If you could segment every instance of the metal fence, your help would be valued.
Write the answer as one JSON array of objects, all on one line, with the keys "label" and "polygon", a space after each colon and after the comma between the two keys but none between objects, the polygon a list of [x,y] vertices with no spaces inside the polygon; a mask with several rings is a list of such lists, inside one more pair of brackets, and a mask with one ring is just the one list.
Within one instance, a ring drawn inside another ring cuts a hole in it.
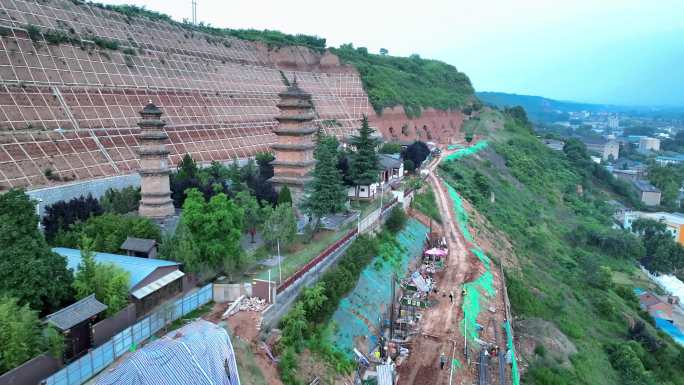
[{"label": "metal fence", "polygon": [[80,385],[87,381],[118,358],[141,342],[145,340],[158,331],[167,324],[178,319],[212,300],[213,291],[212,284],[208,284],[197,291],[187,295],[173,303],[170,308],[163,307],[130,327],[113,336],[110,340],[79,359],[73,362],[45,380],[45,385]]}]

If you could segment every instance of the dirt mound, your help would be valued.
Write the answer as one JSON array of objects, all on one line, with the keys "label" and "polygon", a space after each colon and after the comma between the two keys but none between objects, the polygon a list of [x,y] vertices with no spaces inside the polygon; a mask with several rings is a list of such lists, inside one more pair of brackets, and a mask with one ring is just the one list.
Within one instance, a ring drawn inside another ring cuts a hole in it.
[{"label": "dirt mound", "polygon": [[[551,322],[537,318],[532,318],[516,322],[516,337],[520,338],[519,348],[519,352],[521,356],[529,360],[540,353],[547,357],[552,358],[558,362],[563,366],[570,366],[571,364],[569,360],[570,356],[577,353],[577,347]],[[537,346],[544,346],[538,350]]]}]

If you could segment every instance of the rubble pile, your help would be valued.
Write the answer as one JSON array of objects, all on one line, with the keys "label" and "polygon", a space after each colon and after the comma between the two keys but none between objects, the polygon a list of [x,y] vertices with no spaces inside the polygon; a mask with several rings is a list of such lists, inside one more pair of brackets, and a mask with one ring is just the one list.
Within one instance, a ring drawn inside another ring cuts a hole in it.
[{"label": "rubble pile", "polygon": [[263,310],[266,306],[266,301],[257,297],[251,298],[246,298],[242,300],[238,306],[238,311],[255,311],[259,312]]}]

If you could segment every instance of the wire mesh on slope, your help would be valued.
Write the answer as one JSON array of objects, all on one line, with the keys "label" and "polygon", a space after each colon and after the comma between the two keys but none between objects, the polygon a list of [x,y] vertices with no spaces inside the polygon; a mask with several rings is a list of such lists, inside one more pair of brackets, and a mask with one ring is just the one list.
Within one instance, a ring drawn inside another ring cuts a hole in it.
[{"label": "wire mesh on slope", "polygon": [[351,356],[355,338],[363,336],[371,336],[369,345],[369,349],[377,342],[374,336],[375,332],[372,328],[378,327],[391,299],[391,279],[395,272],[399,278],[405,274],[410,260],[420,254],[423,248],[423,244],[428,228],[414,219],[409,219],[404,229],[397,234],[396,239],[398,246],[381,251],[381,255],[376,257],[362,272],[355,288],[342,300],[331,321],[335,327],[332,337],[333,344],[342,351]]}]

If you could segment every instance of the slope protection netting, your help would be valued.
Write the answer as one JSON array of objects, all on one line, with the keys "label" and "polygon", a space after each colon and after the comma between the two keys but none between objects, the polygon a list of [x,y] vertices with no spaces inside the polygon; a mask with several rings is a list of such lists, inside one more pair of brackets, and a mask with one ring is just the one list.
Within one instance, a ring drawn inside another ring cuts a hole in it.
[{"label": "slope protection netting", "polygon": [[399,278],[407,272],[409,261],[421,253],[428,228],[414,219],[409,219],[404,229],[396,235],[397,245],[384,244],[379,254],[362,272],[356,286],[340,303],[332,318],[333,332],[331,337],[333,345],[351,357],[354,346],[354,338],[362,336],[370,336],[370,350],[376,342],[374,328],[378,327],[387,307],[391,300],[391,280],[395,272]]},{"label": "slope protection netting", "polygon": [[[285,89],[283,75],[291,80],[296,75],[299,86],[311,93],[317,112],[317,122],[330,133],[344,135],[355,129],[362,114],[371,110],[357,73],[320,69],[309,71],[277,70],[275,61],[292,55],[295,61],[313,62],[319,58],[304,49],[289,47],[275,53],[257,44],[228,37],[224,38],[185,29],[177,25],[141,17],[127,17],[119,13],[65,0],[0,0],[0,188],[43,185],[55,180],[44,174],[56,176],[63,180],[88,179],[131,172],[138,168],[138,160],[133,150],[137,145],[139,111],[150,99],[162,109],[170,138],[171,161],[175,164],[186,151],[202,163],[247,157],[264,150],[276,139],[271,130],[276,123],[278,93]],[[95,40],[119,44],[117,49],[97,48]],[[45,40],[59,30],[63,40],[48,44]],[[72,40],[89,42],[81,45]]]},{"label": "slope protection netting", "polygon": [[[479,314],[488,301],[488,297],[492,297],[495,293],[492,270],[491,261],[475,243],[468,224],[468,215],[463,205],[462,199],[456,190],[447,183],[447,189],[452,200],[459,227],[466,241],[474,245],[470,250],[478,259],[484,268],[484,272],[473,281],[464,283],[465,294],[462,307],[464,312],[463,332],[470,342],[474,344],[477,339],[480,326],[477,321]],[[519,385],[520,380],[510,324],[507,320],[504,326],[507,334],[507,347],[511,354],[512,366],[512,379],[514,385]],[[446,157],[444,161],[454,161],[476,153],[488,146],[488,141],[481,141],[470,147],[464,148]]]}]

